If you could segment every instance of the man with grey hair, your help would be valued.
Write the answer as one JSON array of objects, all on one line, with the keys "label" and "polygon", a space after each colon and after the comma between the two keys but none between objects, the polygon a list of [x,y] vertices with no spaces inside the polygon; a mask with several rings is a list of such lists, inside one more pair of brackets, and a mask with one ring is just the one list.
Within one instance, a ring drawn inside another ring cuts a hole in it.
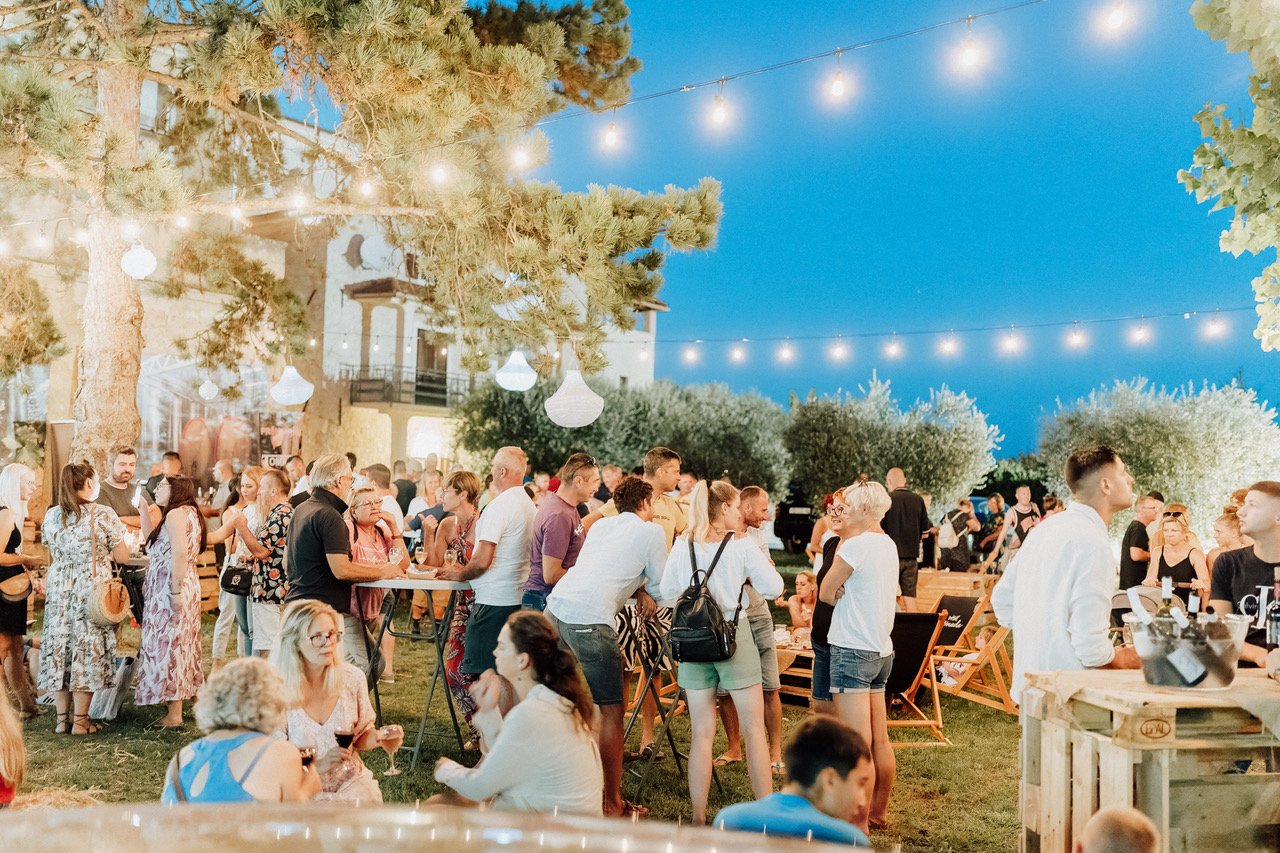
[{"label": "man with grey hair", "polygon": [[469,581],[475,596],[464,639],[463,674],[478,675],[495,666],[494,655],[499,632],[511,614],[521,609],[523,589],[530,570],[530,552],[536,508],[522,484],[528,458],[519,447],[507,446],[495,453],[491,468],[492,489],[496,496],[486,507],[476,522],[474,551],[467,564],[438,571],[437,577],[442,580]]},{"label": "man with grey hair", "polygon": [[295,510],[287,535],[287,571],[289,586],[286,601],[309,599],[323,601],[344,616],[344,631],[351,636],[363,636],[360,626],[350,613],[352,588],[355,583],[402,577],[405,573],[396,562],[373,565],[360,564],[353,561],[349,533],[342,515],[347,508],[344,497],[349,491],[354,477],[347,457],[340,454],[329,454],[316,459],[311,472],[311,497]]},{"label": "man with grey hair", "polygon": [[1099,810],[1089,819],[1079,837],[1073,840],[1073,853],[1156,853],[1161,848],[1158,830],[1152,820],[1142,812],[1130,807],[1111,807]]}]

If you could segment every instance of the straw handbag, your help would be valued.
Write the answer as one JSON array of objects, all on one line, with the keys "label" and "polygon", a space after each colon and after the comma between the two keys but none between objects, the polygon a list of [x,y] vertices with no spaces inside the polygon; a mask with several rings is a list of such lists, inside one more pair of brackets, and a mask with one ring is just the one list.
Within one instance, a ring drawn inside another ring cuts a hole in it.
[{"label": "straw handbag", "polygon": [[[87,604],[87,615],[90,622],[101,627],[114,628],[127,618],[129,611],[129,596],[124,584],[114,573],[111,578],[95,583],[89,594]],[[91,551],[94,569],[99,565],[99,554],[95,513],[97,505],[90,505]]]}]

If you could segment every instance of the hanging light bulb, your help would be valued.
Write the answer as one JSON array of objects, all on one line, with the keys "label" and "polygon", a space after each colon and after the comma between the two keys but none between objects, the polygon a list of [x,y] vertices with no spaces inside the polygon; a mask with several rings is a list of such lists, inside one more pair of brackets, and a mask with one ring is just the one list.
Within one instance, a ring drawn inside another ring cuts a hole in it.
[{"label": "hanging light bulb", "polygon": [[207,379],[198,387],[198,392],[201,397],[206,400],[214,400],[218,395],[220,390],[218,385],[211,379]]},{"label": "hanging light bulb", "polygon": [[740,346],[735,346],[731,351],[731,357],[734,362],[742,362],[745,358],[745,350]]},{"label": "hanging light bulb", "polygon": [[303,192],[295,192],[290,198],[289,202],[291,207],[296,210],[301,210],[306,208],[308,204],[308,198]]},{"label": "hanging light bulb", "polygon": [[843,337],[838,337],[837,341],[831,348],[830,353],[833,359],[840,360],[844,359],[847,354],[847,349],[841,338]]},{"label": "hanging light bulb", "polygon": [[647,361],[649,356],[648,353],[647,345],[641,348],[639,355],[639,359],[643,361]]},{"label": "hanging light bulb", "polygon": [[531,161],[529,153],[523,146],[519,146],[514,149],[511,157],[513,165],[516,169],[521,170],[529,166]]},{"label": "hanging light bulb", "polygon": [[185,215],[179,214],[172,218],[172,224],[179,229],[186,229],[190,224],[190,219]]},{"label": "hanging light bulb", "polygon": [[794,353],[789,343],[789,337],[787,342],[783,344],[778,353],[779,359],[785,362],[789,362],[794,358]]},{"label": "hanging light bulb", "polygon": [[8,242],[0,239],[0,257],[6,256],[10,250],[10,246]]},{"label": "hanging light bulb", "polygon": [[132,278],[136,280],[143,280],[156,269],[157,263],[156,256],[140,242],[136,242],[128,251],[123,254],[120,260],[121,269]]},{"label": "hanging light bulb", "polygon": [[954,336],[954,332],[953,330],[949,337],[943,339],[940,345],[940,349],[943,354],[948,355],[954,354],[957,350],[958,346]]},{"label": "hanging light bulb", "polygon": [[611,122],[605,132],[604,137],[604,144],[608,147],[612,147],[616,146],[619,140],[618,132],[615,123]]},{"label": "hanging light bulb", "polygon": [[367,197],[372,195],[375,191],[375,187],[372,181],[365,179],[359,183],[359,190],[361,194]]},{"label": "hanging light bulb", "polygon": [[1145,324],[1145,316],[1143,316],[1139,324],[1133,328],[1130,336],[1132,341],[1139,344],[1144,343],[1149,339],[1149,332]]},{"label": "hanging light bulb", "polygon": [[967,67],[971,68],[976,66],[979,58],[978,50],[971,34],[967,39],[965,46],[961,53],[961,62]]},{"label": "hanging light bulb", "polygon": [[1068,338],[1068,344],[1074,348],[1078,348],[1083,346],[1085,342],[1085,336],[1080,330],[1078,320],[1073,325],[1073,329]]},{"label": "hanging light bulb", "polygon": [[718,124],[723,124],[728,117],[728,111],[724,106],[724,97],[721,95],[716,95],[716,105],[712,110],[712,120]]},{"label": "hanging light bulb", "polygon": [[566,370],[565,378],[560,388],[544,402],[544,408],[549,418],[557,425],[568,428],[584,427],[594,422],[600,415],[604,406],[604,400],[587,385],[577,369]]},{"label": "hanging light bulb", "polygon": [[82,245],[88,242],[90,235],[88,230],[84,228],[78,228],[73,233],[72,239],[75,242]]},{"label": "hanging light bulb", "polygon": [[1021,340],[1016,333],[1011,325],[1010,332],[1005,338],[1002,345],[1005,351],[1011,353],[1016,353],[1021,347]]},{"label": "hanging light bulb", "polygon": [[683,358],[686,363],[693,363],[697,361],[698,355],[697,350],[693,345],[686,347],[683,353]]},{"label": "hanging light bulb", "polygon": [[236,205],[231,208],[230,213],[231,217],[237,220],[242,219],[244,215],[243,210],[240,206]]},{"label": "hanging light bulb", "polygon": [[846,91],[846,85],[841,71],[838,69],[831,81],[830,89],[831,97],[836,98],[843,97]]},{"label": "hanging light bulb", "polygon": [[448,346],[444,346],[440,348],[441,355],[447,355],[448,351]]},{"label": "hanging light bulb", "polygon": [[120,229],[121,238],[126,242],[132,243],[137,241],[140,237],[141,233],[141,227],[136,221],[130,220],[126,220],[121,224]]},{"label": "hanging light bulb", "polygon": [[289,364],[284,369],[279,381],[269,389],[270,396],[278,403],[285,406],[300,405],[310,399],[314,391],[314,385],[302,377],[293,365]]},{"label": "hanging light bulb", "polygon": [[46,250],[51,247],[51,242],[48,236],[41,231],[34,239],[33,243],[34,247],[40,250]]},{"label": "hanging light bulb", "polygon": [[886,355],[890,357],[896,357],[900,355],[901,351],[901,347],[896,338],[896,333],[894,333],[889,343],[886,345],[885,350]]},{"label": "hanging light bulb", "polygon": [[515,349],[511,354],[506,363],[495,372],[495,379],[500,387],[512,391],[527,391],[534,385],[537,379],[537,374],[528,363],[523,352]]}]

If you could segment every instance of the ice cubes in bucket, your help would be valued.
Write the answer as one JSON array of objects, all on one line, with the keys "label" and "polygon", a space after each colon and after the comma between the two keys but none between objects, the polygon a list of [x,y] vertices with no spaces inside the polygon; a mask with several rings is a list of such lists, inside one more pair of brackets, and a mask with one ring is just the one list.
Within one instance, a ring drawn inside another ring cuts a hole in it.
[{"label": "ice cubes in bucket", "polygon": [[1194,623],[1167,617],[1153,617],[1145,622],[1135,613],[1126,613],[1123,618],[1132,635],[1135,649],[1140,659],[1145,680],[1150,685],[1164,687],[1208,689],[1226,688],[1232,683],[1242,647],[1250,622],[1249,618],[1233,614],[1197,614]]}]

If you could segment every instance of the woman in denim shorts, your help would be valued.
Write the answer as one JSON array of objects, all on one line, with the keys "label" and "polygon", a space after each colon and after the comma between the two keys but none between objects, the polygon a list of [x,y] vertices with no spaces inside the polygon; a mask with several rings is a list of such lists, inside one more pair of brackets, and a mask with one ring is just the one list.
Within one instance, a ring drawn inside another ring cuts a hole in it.
[{"label": "woman in denim shorts", "polygon": [[[716,723],[716,687],[727,689],[738,712],[749,774],[756,800],[772,793],[773,784],[765,726],[760,659],[745,612],[746,600],[744,584],[747,579],[766,600],[778,596],[785,587],[781,577],[749,537],[728,540],[706,585],[727,620],[738,616],[737,651],[729,660],[712,663],[682,662],[678,669],[678,683],[686,691],[692,732],[688,769],[694,824],[705,824]],[[687,538],[676,540],[671,550],[660,586],[661,600],[675,600],[692,582],[691,543],[700,573],[710,568],[722,542],[740,528],[741,517],[739,492],[726,482],[698,482],[691,495]]]},{"label": "woman in denim shorts", "polygon": [[[810,639],[813,652],[811,709],[819,713],[833,715],[830,675],[830,648],[828,638],[834,607],[819,599],[815,604],[812,618]],[[824,502],[826,507],[824,513],[829,528],[835,535],[824,542],[822,567],[817,574],[817,583],[819,587],[830,570],[839,547],[846,540],[845,529],[846,509],[841,490],[831,496],[832,500]]]},{"label": "woman in denim shorts", "polygon": [[864,481],[844,489],[843,497],[846,509],[840,546],[829,572],[820,580],[820,600],[835,605],[828,637],[830,648],[830,687],[839,719],[863,735],[871,744],[876,781],[869,817],[870,827],[882,828],[886,825],[887,805],[897,766],[887,732],[885,690],[893,662],[892,631],[898,575],[898,558],[895,543],[881,530],[880,523],[891,502],[887,492],[879,483]]}]

